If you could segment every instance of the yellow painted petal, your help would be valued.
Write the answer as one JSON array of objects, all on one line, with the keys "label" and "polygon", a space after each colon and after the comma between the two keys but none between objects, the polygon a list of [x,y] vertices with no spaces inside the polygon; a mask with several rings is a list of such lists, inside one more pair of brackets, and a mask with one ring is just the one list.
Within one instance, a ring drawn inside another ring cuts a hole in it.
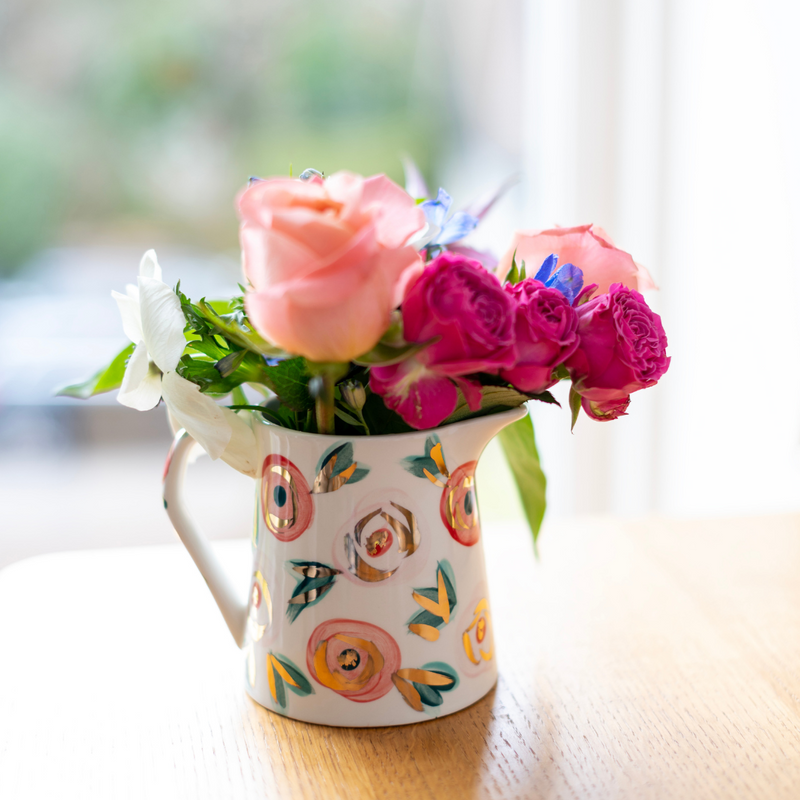
[{"label": "yellow painted petal", "polygon": [[444,488],[445,484],[437,478],[430,473],[426,468],[423,468],[423,472],[428,479],[434,484],[439,487]]},{"label": "yellow painted petal", "polygon": [[274,656],[269,656],[272,660],[275,669],[282,678],[289,684],[294,687],[299,688],[299,686],[289,673],[283,666]]},{"label": "yellow painted petal", "polygon": [[431,671],[411,668],[399,669],[396,674],[401,678],[417,683],[429,686],[448,686],[454,683],[453,678]]},{"label": "yellow painted petal", "polygon": [[450,617],[450,611],[449,602],[444,581],[442,570],[440,568],[437,573],[438,575],[438,605],[442,611],[441,616],[445,624],[449,623]]},{"label": "yellow painted petal", "polygon": [[277,698],[275,677],[271,658],[268,654],[266,662],[267,670],[270,691],[273,701],[277,703]]},{"label": "yellow painted petal", "polygon": [[468,631],[463,633],[462,639],[465,652],[470,661],[474,664],[479,664],[481,659],[476,659],[474,655]]},{"label": "yellow painted petal", "polygon": [[431,450],[430,456],[433,459],[442,475],[448,477],[451,475],[448,471],[444,460],[441,443],[437,443]]},{"label": "yellow painted petal", "polygon": [[[412,592],[412,597],[422,608],[439,617],[444,619],[444,611],[439,602],[435,602],[421,595],[416,592]],[[447,614],[449,619],[449,604],[446,603],[447,609]]]},{"label": "yellow painted petal", "polygon": [[424,624],[410,624],[408,627],[411,632],[416,634],[428,641],[437,641],[441,633],[435,627]]},{"label": "yellow painted petal", "polygon": [[392,676],[392,680],[395,686],[409,705],[416,711],[423,711],[420,695],[417,690],[409,683],[395,673]]}]

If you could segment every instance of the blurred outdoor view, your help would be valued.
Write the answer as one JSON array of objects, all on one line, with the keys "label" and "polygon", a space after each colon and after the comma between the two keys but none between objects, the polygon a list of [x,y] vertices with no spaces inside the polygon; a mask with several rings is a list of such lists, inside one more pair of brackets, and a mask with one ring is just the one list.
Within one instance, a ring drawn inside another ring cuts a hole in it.
[{"label": "blurred outdoor view", "polygon": [[[192,298],[235,293],[240,274],[234,197],[252,175],[296,175],[309,166],[329,174],[343,168],[364,174],[383,172],[403,184],[402,155],[411,156],[435,186],[464,150],[466,125],[455,98],[462,89],[435,31],[446,27],[447,11],[418,0],[390,2],[187,2],[7,1],[0,12],[0,310],[5,342],[0,361],[0,563],[49,549],[172,541],[173,535],[158,498],[160,471],[170,440],[163,407],[142,415],[117,405],[114,393],[86,402],[53,397],[53,387],[90,375],[116,353],[125,340],[111,291],[134,281],[142,252],[155,247],[168,283],[178,282]],[[211,536],[247,535],[252,513],[249,480],[203,458],[193,482],[200,513]],[[477,190],[508,176],[502,169],[470,176]]]},{"label": "blurred outdoor view", "polygon": [[[401,155],[413,157],[435,191],[441,185],[462,205],[514,174],[520,178],[470,242],[502,255],[514,229],[596,222],[651,272],[662,290],[646,298],[663,317],[673,365],[659,386],[634,397],[629,416],[610,424],[580,420],[572,436],[566,410],[542,406],[532,411],[549,484],[550,520],[576,513],[728,515],[800,511],[800,374],[800,318],[790,301],[800,293],[799,245],[792,233],[800,222],[800,53],[790,38],[800,23],[800,9],[787,0],[387,0],[228,0],[119,0],[5,0],[0,7],[0,399],[0,564],[49,550],[176,541],[160,503],[160,475],[170,438],[163,407],[144,414],[118,406],[113,394],[87,402],[53,398],[54,386],[89,376],[126,342],[111,291],[135,280],[141,253],[155,247],[168,284],[178,282],[192,298],[233,292],[240,275],[234,196],[251,175],[296,175],[306,168],[383,173],[402,183]],[[190,477],[190,498],[211,537],[247,536],[252,516],[252,483],[223,465],[201,459]],[[518,500],[498,450],[491,446],[479,471],[479,498],[487,530],[520,517]]]}]

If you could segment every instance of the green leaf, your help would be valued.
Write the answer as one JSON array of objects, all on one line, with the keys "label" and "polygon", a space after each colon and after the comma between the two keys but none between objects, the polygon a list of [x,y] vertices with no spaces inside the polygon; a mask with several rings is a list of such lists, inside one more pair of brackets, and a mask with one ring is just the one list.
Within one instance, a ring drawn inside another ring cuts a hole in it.
[{"label": "green leaf", "polygon": [[569,394],[569,404],[571,412],[571,431],[573,431],[578,418],[581,407],[581,395],[571,386]]},{"label": "green leaf", "polygon": [[447,424],[505,409],[518,407],[529,400],[531,396],[522,393],[508,386],[482,386],[482,400],[480,410],[474,412],[470,409],[464,396],[459,388],[458,393],[458,400],[456,408],[452,414],[442,424]]},{"label": "green leaf", "polygon": [[546,478],[542,470],[536,445],[532,421],[530,415],[526,416],[503,429],[499,434],[499,438],[516,483],[529,526],[533,535],[534,551],[538,554],[536,544],[546,507]]},{"label": "green leaf", "polygon": [[84,399],[119,388],[123,378],[127,362],[133,352],[135,345],[130,343],[118,353],[108,366],[102,368],[91,377],[81,383],[66,385],[55,390],[54,395]]},{"label": "green leaf", "polygon": [[397,413],[386,407],[382,399],[379,395],[369,392],[362,413],[370,431],[374,435],[413,432],[415,429],[408,425]]},{"label": "green leaf", "polygon": [[311,376],[305,359],[299,357],[282,361],[273,367],[264,366],[261,382],[268,386],[280,399],[281,403],[293,411],[304,412],[314,406],[314,401],[309,392],[308,385]]},{"label": "green leaf", "polygon": [[284,351],[270,344],[260,336],[250,324],[246,316],[240,310],[227,314],[219,314],[212,304],[204,299],[193,305],[185,296],[180,295],[184,313],[190,325],[196,329],[201,329],[209,326],[237,345],[258,354],[273,357],[281,357],[286,355]]},{"label": "green leaf", "polygon": [[363,427],[363,424],[357,419],[353,416],[344,411],[343,409],[338,406],[335,406],[334,411],[337,417],[338,417],[348,424],[357,427]]},{"label": "green leaf", "polygon": [[218,361],[215,366],[218,371],[223,378],[227,378],[235,372],[242,363],[248,352],[245,350],[240,350],[229,354]]}]

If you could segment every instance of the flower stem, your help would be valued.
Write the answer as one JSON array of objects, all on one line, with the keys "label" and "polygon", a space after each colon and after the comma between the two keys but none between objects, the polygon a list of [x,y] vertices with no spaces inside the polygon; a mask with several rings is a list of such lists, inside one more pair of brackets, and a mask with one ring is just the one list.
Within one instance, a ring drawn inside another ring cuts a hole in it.
[{"label": "flower stem", "polygon": [[334,390],[334,379],[330,372],[326,371],[322,371],[320,375],[322,385],[316,397],[315,406],[317,427],[318,433],[322,434],[333,435],[335,431]]}]

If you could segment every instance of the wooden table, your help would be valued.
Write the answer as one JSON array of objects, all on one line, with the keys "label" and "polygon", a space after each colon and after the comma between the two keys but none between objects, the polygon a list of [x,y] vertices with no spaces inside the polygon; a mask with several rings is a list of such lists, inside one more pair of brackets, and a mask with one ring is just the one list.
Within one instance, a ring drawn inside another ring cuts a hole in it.
[{"label": "wooden table", "polygon": [[[241,658],[189,557],[176,546],[50,555],[15,564],[0,573],[0,799],[33,798],[346,798],[800,798],[800,516],[690,523],[586,519],[550,526],[543,535],[541,563],[535,564],[523,529],[485,530],[501,675],[499,685],[486,699],[458,714],[398,729],[334,729],[293,722],[258,707],[243,693]],[[222,555],[246,586],[249,554],[246,541],[221,547]]]}]

